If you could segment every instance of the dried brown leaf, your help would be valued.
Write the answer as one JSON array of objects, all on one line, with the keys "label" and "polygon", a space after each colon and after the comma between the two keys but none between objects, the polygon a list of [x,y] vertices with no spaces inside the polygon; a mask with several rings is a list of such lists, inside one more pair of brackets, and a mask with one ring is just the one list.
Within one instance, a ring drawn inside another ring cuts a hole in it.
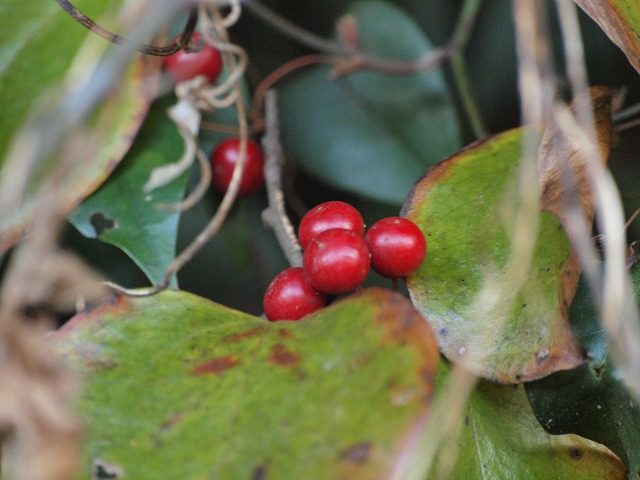
[{"label": "dried brown leaf", "polygon": [[[589,184],[587,155],[593,155],[593,152],[586,152],[582,146],[572,141],[553,119],[544,131],[538,155],[538,168],[541,191],[540,209],[556,214],[566,225],[566,216],[577,198],[579,208],[590,225],[593,221],[595,205],[594,196]],[[611,112],[611,92],[607,87],[595,86],[590,89],[590,97],[597,136],[598,156],[602,164],[606,164],[608,159],[612,129]],[[571,108],[575,113],[579,99],[572,103]]]}]

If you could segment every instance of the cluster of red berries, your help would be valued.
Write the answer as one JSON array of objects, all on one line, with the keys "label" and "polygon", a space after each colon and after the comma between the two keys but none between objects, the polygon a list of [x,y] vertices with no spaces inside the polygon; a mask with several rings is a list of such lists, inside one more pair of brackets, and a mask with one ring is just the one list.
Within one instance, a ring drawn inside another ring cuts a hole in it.
[{"label": "cluster of red berries", "polygon": [[[204,75],[212,84],[216,81],[221,72],[223,65],[221,53],[215,48],[208,44],[204,44],[201,48],[195,51],[182,50],[172,55],[165,57],[165,68],[169,75],[177,82],[191,79],[199,75]],[[220,193],[225,193],[229,187],[234,170],[239,158],[240,144],[240,139],[236,137],[224,140],[218,144],[211,154],[210,159],[212,170],[212,184]],[[248,139],[246,150],[246,160],[237,195],[249,195],[260,190],[264,182],[263,168],[264,164],[263,154],[258,144]],[[191,38],[192,43],[196,45],[203,43],[201,35],[195,31]]]},{"label": "cluster of red berries", "polygon": [[360,286],[372,268],[383,276],[396,280],[405,277],[417,269],[425,257],[427,245],[423,233],[413,222],[401,217],[389,217],[380,220],[370,227],[365,236],[365,226],[361,215],[352,205],[337,200],[320,204],[308,212],[300,222],[298,236],[303,251],[303,267],[288,268],[276,276],[266,290],[263,303],[265,314],[270,321],[285,320],[297,320],[326,306],[327,296],[349,292]]}]

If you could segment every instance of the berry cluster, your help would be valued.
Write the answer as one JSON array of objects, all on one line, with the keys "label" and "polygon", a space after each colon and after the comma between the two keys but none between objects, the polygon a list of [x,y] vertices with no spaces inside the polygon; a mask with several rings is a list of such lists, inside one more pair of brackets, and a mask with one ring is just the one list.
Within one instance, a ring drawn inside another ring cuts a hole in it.
[{"label": "berry cluster", "polygon": [[405,277],[417,269],[425,257],[427,245],[423,233],[413,222],[401,217],[389,217],[376,222],[366,233],[362,216],[352,205],[338,201],[331,201],[320,204],[308,212],[301,221],[298,231],[299,241],[304,251],[303,266],[286,269],[275,277],[267,289],[264,298],[263,305],[268,321],[297,320],[326,306],[327,296],[349,292],[359,287],[372,268],[380,274],[394,280]]}]

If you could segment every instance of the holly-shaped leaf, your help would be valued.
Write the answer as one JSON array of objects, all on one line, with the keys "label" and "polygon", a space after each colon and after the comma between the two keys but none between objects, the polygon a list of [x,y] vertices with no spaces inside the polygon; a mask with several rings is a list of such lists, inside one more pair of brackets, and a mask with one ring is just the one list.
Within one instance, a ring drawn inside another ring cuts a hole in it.
[{"label": "holly-shaped leaf", "polygon": [[[460,148],[459,132],[454,106],[441,73],[400,75],[363,71],[332,80],[326,65],[307,68],[290,81],[285,81],[279,92],[283,142],[286,149],[303,169],[329,184],[364,197],[388,203],[401,204],[415,181],[427,167]],[[353,16],[358,25],[359,47],[364,53],[395,61],[415,60],[430,51],[433,47],[412,19],[395,6],[384,1],[363,1],[354,4],[347,13]]]},{"label": "holly-shaped leaf", "polygon": [[540,213],[533,255],[526,280],[516,280],[508,267],[514,247],[511,221],[518,201],[516,177],[521,152],[523,129],[515,129],[475,143],[429,170],[418,182],[403,207],[403,214],[423,229],[428,245],[427,257],[419,269],[406,280],[414,303],[434,328],[440,348],[446,357],[482,377],[502,382],[515,383],[545,376],[557,370],[573,368],[583,362],[583,356],[569,329],[564,302],[566,290],[573,292],[577,272],[566,235],[557,217],[547,212]]},{"label": "holly-shaped leaf", "polygon": [[[33,106],[38,104],[40,96],[46,94],[48,101],[60,94],[60,85],[87,35],[95,35],[74,20],[55,2],[27,2],[8,0],[0,4],[0,46],[0,96],[3,106],[3,113],[0,117],[0,167],[5,167],[5,161],[14,135],[28,118]],[[89,123],[96,127],[97,137],[92,139],[98,146],[93,156],[75,167],[64,183],[62,197],[63,209],[69,212],[100,186],[124,156],[144,119],[156,90],[154,79],[160,65],[156,57],[137,56],[117,90],[105,101],[103,106]],[[0,253],[12,246],[21,236],[24,224],[28,220],[39,181],[35,181],[20,209],[3,219],[0,225]],[[96,2],[89,0],[77,0],[74,5],[94,19],[101,19],[104,14],[113,10],[121,3],[115,0]],[[47,171],[37,173],[36,178],[47,178]]]},{"label": "holly-shaped leaf", "polygon": [[594,20],[613,42],[624,52],[632,66],[640,73],[640,6],[636,0],[574,0],[578,5]]},{"label": "holly-shaped leaf", "polygon": [[[570,371],[560,372],[526,386],[527,393],[535,414],[543,427],[552,434],[575,433],[606,445],[622,459],[629,472],[629,478],[640,479],[640,405],[634,400],[621,382],[616,367],[608,353],[608,341],[599,323],[599,316],[586,280],[581,280],[570,313],[571,326],[578,340],[587,350],[589,357],[588,363]],[[640,268],[636,265],[631,273],[636,289],[636,301],[640,303]]]},{"label": "holly-shaped leaf", "polygon": [[175,124],[166,114],[166,110],[175,99],[166,97],[155,103],[148,116],[137,140],[121,165],[102,187],[78,207],[69,218],[75,227],[86,237],[97,238],[120,248],[135,261],[153,284],[160,284],[164,279],[166,270],[175,256],[177,231],[180,213],[163,209],[159,205],[176,204],[183,198],[187,177],[187,173],[147,195],[142,189],[154,168],[174,161],[182,155],[184,144]]},{"label": "holly-shaped leaf", "polygon": [[88,313],[77,316],[57,334],[56,343],[70,364],[85,374],[86,381],[77,405],[87,427],[84,463],[78,478],[87,478],[91,468],[114,471],[139,480],[163,478],[198,479],[202,478],[259,479],[389,478],[392,473],[402,476],[404,463],[398,460],[409,443],[406,438],[424,425],[429,408],[438,357],[437,346],[427,323],[400,294],[373,288],[339,302],[300,321],[271,323],[215,304],[185,292],[167,291],[149,298],[131,299],[119,298]]},{"label": "holly-shaped leaf", "polygon": [[[552,436],[540,427],[527,401],[523,386],[509,386],[480,381],[470,396],[463,417],[459,419],[460,436],[457,442],[458,454],[450,480],[508,480],[513,479],[542,480],[609,480],[626,478],[623,464],[610,450],[592,441],[572,435]],[[439,461],[456,449],[449,448],[440,451],[428,480],[441,478],[438,468],[443,469]],[[441,361],[438,374],[438,388],[448,377],[449,367]]]}]

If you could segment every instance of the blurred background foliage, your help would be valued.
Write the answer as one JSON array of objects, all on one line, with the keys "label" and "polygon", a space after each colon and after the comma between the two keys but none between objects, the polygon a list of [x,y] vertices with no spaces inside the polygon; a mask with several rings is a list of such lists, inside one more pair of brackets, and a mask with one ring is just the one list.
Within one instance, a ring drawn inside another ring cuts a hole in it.
[{"label": "blurred background foliage", "polygon": [[[263,226],[259,213],[266,205],[266,196],[263,192],[252,197],[239,199],[222,230],[178,275],[180,287],[223,304],[254,314],[262,313],[262,295],[272,277],[287,265],[273,234]],[[483,4],[464,53],[470,84],[487,131],[492,134],[517,126],[519,122],[519,101],[517,91],[516,58],[511,3],[498,0],[486,0]],[[312,172],[304,168],[305,160],[289,154],[296,203],[289,213],[296,224],[303,208],[309,208],[322,201],[334,199],[349,201],[360,209],[368,226],[383,216],[398,214],[401,202],[377,199],[357,193],[373,188],[364,181],[348,191],[328,183],[316,173],[329,165],[315,165]],[[264,77],[286,61],[311,52],[273,29],[247,9],[241,19],[231,30],[232,40],[247,49],[251,63],[245,79],[252,90]],[[640,102],[640,85],[637,74],[624,55],[587,16],[580,12],[580,17],[590,83],[627,90],[626,106]],[[81,235],[72,227],[68,227],[64,244],[78,252],[113,280],[127,287],[147,285],[146,277],[125,254],[115,247]],[[394,4],[413,20],[433,46],[444,44],[453,32],[462,1],[394,0]],[[299,26],[324,37],[332,37],[336,19],[344,12],[348,2],[337,0],[318,2],[307,0],[265,0],[265,4]],[[624,202],[629,215],[639,204],[640,169],[637,164],[640,139],[635,128],[619,135],[611,157],[610,166],[624,195],[632,198]],[[212,191],[200,204],[181,215],[177,249],[185,247],[201,230],[214,213],[221,197]],[[449,65],[441,69],[455,115],[448,119],[459,132],[459,140],[451,142],[451,151],[442,154],[442,159],[475,139],[461,106]],[[552,42],[559,85],[565,86],[559,29],[553,6],[549,1],[549,37]],[[303,118],[283,119],[283,135],[285,147],[289,144],[286,126],[301,121],[313,129],[316,110],[311,109]],[[276,85],[285,96],[299,78],[310,73],[302,69]],[[204,131],[201,142],[208,153],[222,136],[218,133]],[[637,224],[629,229],[629,241],[640,238],[640,228]],[[367,283],[389,286],[383,279],[373,276]],[[344,168],[362,169],[361,165],[347,163]],[[449,129],[451,125],[433,125],[434,129]],[[118,168],[127,168],[125,162]]]}]

